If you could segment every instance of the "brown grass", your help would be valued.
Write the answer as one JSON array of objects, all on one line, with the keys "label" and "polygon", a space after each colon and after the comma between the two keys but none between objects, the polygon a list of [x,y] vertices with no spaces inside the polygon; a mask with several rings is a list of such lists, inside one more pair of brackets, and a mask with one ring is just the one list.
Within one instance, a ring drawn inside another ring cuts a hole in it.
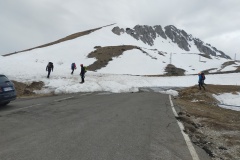
[{"label": "brown grass", "polygon": [[123,54],[124,51],[135,49],[139,49],[139,47],[130,45],[123,45],[119,46],[104,46],[106,47],[96,46],[95,48],[96,50],[92,52],[88,55],[88,58],[96,58],[97,61],[96,61],[92,64],[87,67],[89,71],[95,71],[104,67],[113,59],[111,58],[117,57]]},{"label": "brown grass", "polygon": [[21,82],[13,81],[12,81],[14,84],[17,94],[17,96],[18,98],[23,97],[31,97],[42,96],[44,95],[36,94],[35,95],[34,90],[41,90],[44,85],[44,83],[40,81],[41,82],[33,82],[30,84],[26,84]]},{"label": "brown grass", "polygon": [[[213,85],[206,85],[206,91],[202,90],[198,90],[198,86],[195,86],[184,89],[179,92],[179,98],[174,101],[181,109],[179,121],[180,120],[185,124],[185,130],[190,136],[193,142],[204,149],[213,159],[240,159],[240,155],[238,151],[240,150],[240,112],[221,108],[217,106],[217,100],[212,97],[212,94],[229,93],[235,93],[240,91],[240,86]],[[195,100],[195,102],[192,101]],[[225,149],[221,148],[227,148]]]},{"label": "brown grass", "polygon": [[166,74],[164,75],[169,76],[183,76],[185,72],[185,70],[180,68],[178,68],[171,64],[168,64],[165,69]]}]

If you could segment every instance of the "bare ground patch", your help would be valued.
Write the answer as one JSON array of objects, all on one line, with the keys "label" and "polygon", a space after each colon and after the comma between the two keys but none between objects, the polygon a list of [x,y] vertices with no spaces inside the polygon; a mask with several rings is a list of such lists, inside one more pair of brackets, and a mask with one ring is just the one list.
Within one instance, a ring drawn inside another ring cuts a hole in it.
[{"label": "bare ground patch", "polygon": [[183,76],[185,72],[185,70],[180,68],[178,68],[171,64],[168,64],[165,69],[166,74],[164,75],[169,76]]},{"label": "bare ground patch", "polygon": [[231,65],[236,64],[235,61],[230,61],[223,63],[221,67],[222,69],[226,67]]},{"label": "bare ground patch", "polygon": [[206,86],[206,91],[198,90],[198,86],[195,86],[184,89],[179,92],[179,98],[175,99],[175,103],[182,109],[179,114],[179,118],[184,124],[185,128],[185,132],[188,133],[193,143],[194,143],[202,148],[210,155],[212,159],[217,160],[235,160],[240,159],[240,112],[221,108],[217,106],[217,101],[212,96],[212,94],[226,93],[235,93],[240,91],[240,86],[209,85]]},{"label": "bare ground patch", "polygon": [[[114,57],[117,57],[124,54],[124,52],[129,50],[136,49],[140,50],[142,53],[148,56],[153,59],[158,59],[144,50],[140,47],[131,45],[121,45],[119,46],[103,46],[105,47],[99,46],[95,46],[94,48],[95,50],[88,54],[87,58],[96,58],[96,61],[92,64],[88,66],[87,65],[87,69],[91,71],[95,71],[102,68],[107,66],[109,62],[113,60]],[[175,68],[170,71],[174,71],[175,75],[185,75],[181,73],[180,72],[181,69],[174,67]],[[162,52],[157,52],[161,55],[163,55],[166,53]],[[159,76],[161,75],[157,75],[155,76]]]},{"label": "bare ground patch", "polygon": [[44,84],[42,81],[38,82],[33,82],[30,84],[26,84],[21,82],[13,81],[12,81],[14,84],[15,88],[17,92],[17,97],[22,97],[20,98],[27,97],[33,97],[46,96],[50,94],[45,95],[47,94],[44,95],[42,94],[38,94],[34,93],[34,90],[41,90],[43,88]]},{"label": "bare ground patch", "polygon": [[130,45],[123,45],[119,46],[104,46],[106,47],[97,46],[96,45],[95,50],[88,55],[88,58],[96,58],[97,60],[92,64],[87,67],[87,69],[91,71],[95,71],[104,67],[106,67],[109,62],[110,61],[111,61],[113,57],[117,57],[123,54],[124,51],[135,49],[139,49],[139,47]]}]

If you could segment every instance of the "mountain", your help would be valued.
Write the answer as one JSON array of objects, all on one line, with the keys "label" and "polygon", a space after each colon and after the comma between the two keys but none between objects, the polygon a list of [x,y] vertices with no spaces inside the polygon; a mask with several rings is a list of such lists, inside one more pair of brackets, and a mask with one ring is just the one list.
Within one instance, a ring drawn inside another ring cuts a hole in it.
[{"label": "mountain", "polygon": [[[0,64],[14,65],[20,62],[22,66],[19,68],[19,73],[27,72],[22,67],[29,68],[29,64],[33,70],[44,69],[49,61],[51,61],[55,64],[55,68],[64,72],[68,71],[72,62],[86,65],[89,71],[94,71],[100,73],[125,74],[138,75],[178,75],[195,74],[201,71],[213,72],[232,71],[239,69],[239,64],[236,62],[230,61],[230,57],[223,52],[212,46],[203,42],[199,39],[194,37],[183,30],[178,29],[172,25],[167,26],[163,28],[159,25],[153,26],[141,25],[137,25],[133,28],[124,27],[120,27],[116,24],[112,24],[82,32],[75,33],[59,40],[25,50],[4,55],[0,60]],[[8,68],[8,72],[12,70],[12,68]]]},{"label": "mountain", "polygon": [[[197,48],[199,52],[199,53],[203,53],[207,55],[218,56],[229,59],[231,58],[228,56],[223,52],[218,50],[214,47],[213,47],[209,44],[205,44],[204,42],[197,38],[193,38],[192,35],[187,34],[184,30],[180,30],[175,27],[175,26],[171,25],[164,27],[165,31],[163,31],[162,27],[159,25],[153,26],[145,26],[138,25],[133,28],[134,29],[127,28],[125,29],[117,27],[114,27],[112,31],[116,34],[119,35],[126,33],[130,35],[137,40],[140,40],[146,44],[151,45],[149,46],[154,46],[155,41],[157,37],[160,37],[167,41],[168,37],[172,42],[178,45],[178,47],[185,51],[190,51],[191,49],[192,42],[194,42],[194,44]],[[164,43],[163,40],[162,43]]]}]

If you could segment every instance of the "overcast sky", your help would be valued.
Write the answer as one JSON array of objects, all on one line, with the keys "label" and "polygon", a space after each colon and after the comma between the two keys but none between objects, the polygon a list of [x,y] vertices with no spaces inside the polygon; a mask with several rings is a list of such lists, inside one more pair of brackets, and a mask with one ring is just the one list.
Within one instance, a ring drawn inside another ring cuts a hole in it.
[{"label": "overcast sky", "polygon": [[33,47],[47,43],[64,37],[70,34],[114,23],[126,26],[133,27],[138,24],[145,25],[162,25],[163,27],[167,25],[173,25],[180,29],[184,29],[188,33],[221,50],[233,58],[236,52],[238,60],[240,57],[240,0],[0,0],[0,55]]}]

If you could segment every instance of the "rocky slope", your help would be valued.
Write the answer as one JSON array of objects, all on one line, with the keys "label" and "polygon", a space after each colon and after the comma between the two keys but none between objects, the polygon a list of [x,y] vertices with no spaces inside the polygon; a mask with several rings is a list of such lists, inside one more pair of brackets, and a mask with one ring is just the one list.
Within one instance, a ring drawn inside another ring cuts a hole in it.
[{"label": "rocky slope", "polygon": [[154,26],[140,25],[136,25],[133,29],[129,28],[124,29],[119,27],[113,27],[112,32],[120,36],[120,35],[125,33],[131,36],[137,40],[140,40],[146,44],[153,46],[157,37],[161,37],[166,40],[167,40],[168,37],[172,42],[177,44],[179,48],[180,48],[186,51],[190,51],[191,46],[190,42],[194,42],[200,53],[203,53],[207,55],[217,56],[222,57],[227,59],[231,59],[230,57],[223,52],[218,50],[214,47],[213,48],[210,44],[206,44],[198,38],[194,38],[191,34],[189,34],[183,30],[177,29],[175,26],[171,25],[164,27],[164,29],[159,25]]}]

